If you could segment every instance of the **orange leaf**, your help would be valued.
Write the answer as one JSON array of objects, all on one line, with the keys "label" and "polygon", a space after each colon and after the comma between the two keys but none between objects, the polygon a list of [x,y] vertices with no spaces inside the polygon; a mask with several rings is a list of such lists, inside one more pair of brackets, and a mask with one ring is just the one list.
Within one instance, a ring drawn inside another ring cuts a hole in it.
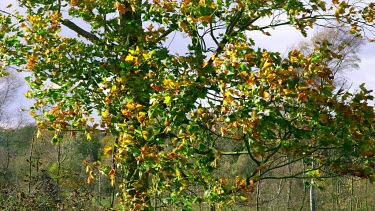
[{"label": "orange leaf", "polygon": [[162,91],[162,88],[154,84],[150,86],[154,89],[154,90],[158,92]]},{"label": "orange leaf", "polygon": [[267,99],[269,97],[269,93],[267,92],[263,92],[262,95],[263,98]]},{"label": "orange leaf", "polygon": [[201,16],[203,17],[199,17],[199,20],[204,23],[210,23],[212,21],[212,17],[210,16]]},{"label": "orange leaf", "polygon": [[326,114],[320,114],[320,121],[324,124],[328,122],[329,118],[330,117]]},{"label": "orange leaf", "polygon": [[308,96],[304,93],[299,93],[297,99],[302,102],[307,102],[308,100]]},{"label": "orange leaf", "polygon": [[239,177],[237,177],[236,180],[236,184],[238,188],[244,188],[246,185],[246,183],[244,179]]},{"label": "orange leaf", "polygon": [[120,3],[117,1],[114,3],[114,6],[120,13],[125,14],[126,13],[126,9],[125,5]]},{"label": "orange leaf", "polygon": [[89,184],[93,181],[94,177],[93,173],[94,172],[90,171],[89,176],[87,179],[87,184]]},{"label": "orange leaf", "polygon": [[227,133],[229,132],[227,128],[223,127],[221,129],[221,135],[223,136]]},{"label": "orange leaf", "polygon": [[179,22],[179,26],[185,33],[189,32],[189,28],[187,27],[186,23],[182,22]]},{"label": "orange leaf", "polygon": [[110,172],[108,173],[110,181],[111,181],[111,186],[114,186],[115,184],[115,170],[112,168]]}]

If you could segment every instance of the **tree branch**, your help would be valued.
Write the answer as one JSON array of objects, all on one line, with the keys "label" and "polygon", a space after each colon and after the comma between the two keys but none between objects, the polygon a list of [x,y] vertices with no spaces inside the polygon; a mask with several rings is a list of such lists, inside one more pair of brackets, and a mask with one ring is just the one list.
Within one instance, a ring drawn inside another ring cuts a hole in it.
[{"label": "tree branch", "polygon": [[215,55],[210,58],[206,64],[206,66],[211,65],[216,57],[222,52],[225,46],[229,41],[229,37],[234,36],[235,36],[240,32],[245,30],[253,23],[261,17],[255,17],[257,18],[250,19],[243,24],[237,31],[233,31],[234,27],[238,21],[240,16],[240,13],[241,15],[243,11],[241,10],[234,18],[234,19],[230,24],[226,30],[224,37],[218,45],[218,46],[213,55]]},{"label": "tree branch", "polygon": [[63,19],[65,20],[62,20],[62,24],[70,29],[74,31],[79,35],[86,38],[91,41],[91,42],[101,40],[98,37],[83,29],[71,21],[67,19]]},{"label": "tree branch", "polygon": [[251,151],[250,145],[249,141],[251,140],[246,140],[245,136],[244,139],[244,143],[246,147],[249,157],[250,155],[251,160],[252,160],[258,165],[256,166],[260,166],[261,162],[256,159],[253,155]]},{"label": "tree branch", "polygon": [[155,40],[155,43],[158,43],[159,42],[175,30],[171,28],[169,28],[169,29],[165,31],[162,35]]},{"label": "tree branch", "polygon": [[248,154],[248,152],[246,151],[238,151],[236,152],[220,152],[221,155],[237,155]]}]

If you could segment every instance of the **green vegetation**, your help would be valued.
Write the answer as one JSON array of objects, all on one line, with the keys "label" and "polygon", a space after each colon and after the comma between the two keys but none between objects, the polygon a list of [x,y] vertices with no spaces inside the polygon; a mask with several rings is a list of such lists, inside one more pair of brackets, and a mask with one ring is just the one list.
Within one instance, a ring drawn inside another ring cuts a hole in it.
[{"label": "green vegetation", "polygon": [[[111,156],[103,152],[107,144],[113,142],[111,136],[96,135],[89,142],[82,133],[72,137],[68,133],[62,136],[62,142],[58,145],[50,144],[52,133],[45,132],[44,138],[37,139],[35,126],[26,126],[12,131],[2,130],[0,134],[1,139],[0,154],[0,210],[28,210],[32,209],[41,210],[104,210],[111,207],[120,208],[120,203],[112,196],[119,191],[111,186],[110,179],[107,175],[110,170],[109,167],[112,162]],[[374,197],[375,199],[374,185],[365,180],[352,176],[342,176],[336,175],[331,178],[318,178],[313,185],[308,177],[304,178],[267,179],[257,183],[248,198],[232,204],[221,205],[223,210],[309,210],[309,189],[311,185],[316,186],[316,210],[371,210],[375,209]],[[252,170],[251,162],[247,155],[241,155],[237,158],[227,157],[222,159],[220,164],[220,171],[216,171],[216,176],[234,177],[238,175],[245,176]],[[280,177],[289,175],[308,167],[307,163],[301,162],[294,165],[290,165],[277,170],[271,175]],[[193,210],[210,210],[210,205],[206,203],[197,203],[191,206]],[[160,207],[156,210],[180,210],[182,206],[174,205]],[[88,169],[92,171],[94,177],[91,182],[87,185]],[[227,147],[241,147],[240,143],[228,143]],[[159,198],[153,198],[153,202],[158,202]]]},{"label": "green vegetation", "polygon": [[[106,208],[130,210],[177,209],[187,210],[224,208],[247,209],[297,209],[305,207],[310,197],[310,209],[371,209],[372,191],[363,192],[363,198],[356,197],[357,190],[375,181],[375,165],[374,108],[368,104],[374,99],[363,83],[355,93],[345,89],[342,81],[335,81],[336,74],[356,65],[358,60],[351,50],[375,38],[365,36],[374,30],[375,3],[313,0],[306,2],[291,0],[232,1],[192,0],[177,1],[105,0],[19,0],[19,5],[26,13],[0,11],[0,54],[2,75],[6,77],[10,68],[31,73],[27,78],[30,89],[25,96],[36,99],[29,113],[37,120],[36,129],[26,129],[28,141],[15,145],[11,138],[24,128],[16,129],[17,133],[4,129],[5,170],[2,177],[4,188],[9,193],[2,195],[4,209],[12,209],[16,206],[35,209],[99,209]],[[329,38],[314,41],[311,47],[293,49],[283,58],[280,53],[256,48],[250,32],[260,32],[266,36],[272,36],[269,30],[287,26],[306,35],[308,29],[317,25],[340,26],[350,38],[361,40],[351,46],[344,36],[337,42]],[[181,37],[178,54],[168,43],[176,36]],[[330,188],[330,193],[318,190],[320,186]],[[10,168],[9,162],[16,162],[19,168]]]}]

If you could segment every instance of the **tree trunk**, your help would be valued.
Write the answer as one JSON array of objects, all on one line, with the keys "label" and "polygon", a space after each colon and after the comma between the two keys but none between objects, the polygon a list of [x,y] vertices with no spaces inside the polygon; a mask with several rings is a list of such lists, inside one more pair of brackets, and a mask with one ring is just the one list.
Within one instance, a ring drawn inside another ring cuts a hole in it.
[{"label": "tree trunk", "polygon": [[56,179],[56,201],[59,201],[59,191],[60,185],[59,187],[60,179],[61,163],[62,163],[61,156],[61,143],[58,143],[57,150],[58,150],[57,153],[57,163],[58,165]]},{"label": "tree trunk", "polygon": [[[287,210],[292,210],[291,200],[292,186],[292,181],[290,178],[288,181],[287,199]],[[288,165],[289,176],[290,175],[292,175],[292,170],[291,165]],[[289,163],[289,158],[288,161]]]},{"label": "tree trunk", "polygon": [[[256,210],[259,211],[260,209],[260,193],[261,195],[260,190],[260,182],[259,180],[257,184],[256,195]],[[260,170],[259,172],[259,176],[261,174]]]},{"label": "tree trunk", "polygon": [[310,194],[310,209],[311,211],[315,211],[315,188],[313,184],[314,180],[312,179],[311,179]]},{"label": "tree trunk", "polygon": [[[315,188],[314,179],[312,178],[310,182],[311,182],[310,185],[310,209],[311,211],[315,211],[316,210],[315,201]],[[316,162],[312,161],[312,169],[316,168],[315,167],[315,163]]]},{"label": "tree trunk", "polygon": [[31,192],[31,188],[32,172],[32,163],[33,151],[35,138],[33,138],[31,142],[31,146],[29,147],[31,147],[29,157],[29,174],[28,189],[28,194],[32,193]]},{"label": "tree trunk", "polygon": [[[128,166],[123,167],[127,169],[127,175],[124,176],[125,180],[125,184],[127,195],[125,199],[125,205],[131,204],[133,206],[140,206],[143,208],[151,208],[151,200],[147,196],[147,191],[149,187],[149,174],[145,173],[140,177],[139,170],[139,163],[136,159],[132,153],[128,153],[126,162]],[[142,23],[141,15],[137,12],[130,10],[120,15],[120,28],[122,29],[125,40],[125,46],[126,48],[138,46],[138,40],[142,38],[143,34]],[[140,93],[143,89],[135,89],[132,83],[130,78],[128,84],[130,88],[127,94],[128,96],[133,98],[137,102],[146,107],[148,107],[151,99],[142,93]],[[125,8],[131,8],[130,2],[125,0],[121,2],[125,5]],[[140,140],[138,141],[141,142],[136,145],[140,147],[144,146],[144,141]],[[146,75],[146,72],[142,72],[137,74],[133,74],[138,78],[142,74]],[[141,184],[141,187],[134,187],[134,181],[138,181],[138,184]],[[152,84],[146,84],[141,88],[150,88]],[[140,4],[143,2],[141,0],[137,0],[132,4]],[[132,123],[135,128],[141,125],[138,123]],[[114,154],[116,150],[114,146]],[[133,24],[129,24],[130,21]],[[126,200],[132,200],[130,202]],[[138,209],[138,207],[133,209]]]}]

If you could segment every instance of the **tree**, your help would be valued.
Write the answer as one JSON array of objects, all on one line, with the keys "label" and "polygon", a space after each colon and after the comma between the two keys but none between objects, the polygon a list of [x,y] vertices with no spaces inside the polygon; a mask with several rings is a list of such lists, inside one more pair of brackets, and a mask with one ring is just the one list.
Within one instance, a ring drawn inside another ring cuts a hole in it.
[{"label": "tree", "polygon": [[22,88],[22,79],[12,71],[12,75],[8,75],[0,78],[0,149],[1,153],[0,160],[2,161],[0,167],[0,179],[3,184],[10,183],[12,179],[15,179],[16,175],[16,169],[12,169],[12,162],[15,156],[19,153],[19,149],[15,147],[18,143],[16,136],[15,130],[19,129],[23,125],[27,124],[21,112],[17,111],[14,111],[15,103],[14,99],[16,98],[19,89]]},{"label": "tree", "polygon": [[[312,53],[315,47],[320,45],[320,43],[324,42],[328,42],[328,49],[334,54],[339,55],[334,58],[328,58],[323,60],[330,69],[332,74],[329,77],[332,81],[339,93],[347,84],[344,75],[344,71],[350,71],[359,68],[360,59],[358,54],[362,46],[365,44],[363,39],[355,35],[349,33],[349,29],[337,26],[336,28],[330,28],[323,31],[317,31],[313,36],[309,42],[303,42],[299,43],[297,48],[301,50],[304,55],[308,55]],[[314,179],[311,179],[310,186],[310,210],[315,210],[315,183]],[[318,78],[316,82],[319,83],[320,78]],[[314,166],[314,160],[311,165]]]},{"label": "tree", "polygon": [[[374,153],[372,136],[374,111],[367,103],[372,97],[362,84],[358,94],[346,92],[332,93],[335,87],[329,77],[333,73],[326,62],[341,57],[329,49],[329,42],[323,42],[307,55],[295,49],[284,59],[276,52],[253,48],[255,42],[246,35],[250,31],[260,31],[269,36],[266,29],[286,25],[290,25],[305,35],[309,27],[336,22],[350,27],[350,32],[359,36],[374,26],[374,3],[359,2],[354,4],[338,0],[328,3],[318,0],[303,3],[295,0],[282,1],[170,1],[74,0],[68,1],[31,0],[18,2],[27,11],[25,16],[2,11],[0,19],[1,57],[5,64],[33,73],[28,79],[31,90],[27,93],[28,97],[37,99],[32,108],[36,111],[50,105],[51,109],[44,109],[41,115],[31,112],[38,121],[38,127],[59,131],[84,131],[89,139],[96,130],[103,129],[117,137],[112,150],[114,164],[107,173],[112,185],[120,187],[119,198],[124,209],[148,209],[152,207],[178,205],[192,210],[192,203],[208,202],[208,204],[241,201],[246,201],[258,181],[270,179],[308,177],[324,177],[323,167],[344,174],[354,174],[361,177],[374,178]],[[219,177],[221,157],[237,157],[243,154],[249,157],[251,169],[246,175],[232,178]],[[273,176],[272,171],[300,161],[311,162],[311,158],[317,162],[314,168],[301,169],[291,175]],[[175,54],[165,41],[172,39],[177,34],[182,36],[179,48],[184,48],[186,52]],[[241,150],[223,151],[221,147],[228,141],[237,141],[243,145]],[[62,31],[74,32],[79,37],[62,35]],[[95,123],[94,110],[100,115],[100,123]],[[331,149],[337,152],[334,156],[326,156]],[[52,141],[58,144],[60,138],[56,135]]]},{"label": "tree", "polygon": [[359,37],[354,34],[350,34],[348,28],[338,26],[334,28],[323,29],[317,30],[309,41],[300,42],[296,48],[299,49],[306,55],[310,54],[314,51],[314,47],[318,45],[320,41],[321,42],[327,41],[329,44],[329,49],[339,56],[336,58],[327,59],[327,61],[325,61],[332,72],[331,79],[336,81],[333,82],[337,87],[344,86],[347,81],[344,76],[344,73],[350,71],[358,69],[361,61],[358,54],[365,43],[365,39]]},{"label": "tree", "polygon": [[6,128],[15,128],[22,124],[27,124],[27,120],[21,112],[15,110],[15,108],[23,106],[21,104],[17,105],[14,99],[18,97],[19,93],[19,90],[23,88],[25,84],[20,76],[15,71],[7,70],[6,76],[0,78],[0,123],[1,127]]}]

